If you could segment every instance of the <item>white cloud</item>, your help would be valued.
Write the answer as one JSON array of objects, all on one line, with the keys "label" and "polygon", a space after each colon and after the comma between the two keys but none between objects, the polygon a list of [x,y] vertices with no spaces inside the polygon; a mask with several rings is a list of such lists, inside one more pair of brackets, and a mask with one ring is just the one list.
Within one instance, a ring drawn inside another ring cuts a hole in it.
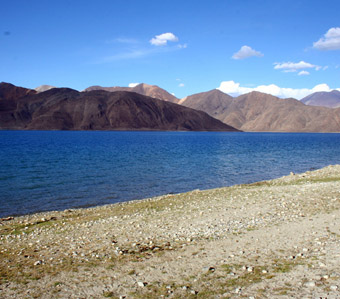
[{"label": "white cloud", "polygon": [[97,61],[99,62],[96,63],[107,63],[115,61],[126,60],[135,59],[150,55],[154,53],[155,52],[151,50],[147,50],[142,49],[138,50],[133,50],[126,52],[119,53],[114,55],[105,57]]},{"label": "white cloud", "polygon": [[305,88],[300,89],[286,88],[282,88],[274,84],[266,85],[261,85],[254,88],[240,86],[240,84],[233,81],[223,81],[217,89],[223,92],[231,95],[236,96],[254,91],[258,91],[264,93],[270,94],[282,98],[290,98],[301,99],[306,96],[312,93],[322,91],[331,91],[330,87],[326,84],[320,84],[315,86],[311,89]]},{"label": "white cloud", "polygon": [[186,86],[185,85],[184,83],[181,83],[177,86],[182,87]]},{"label": "white cloud", "polygon": [[330,66],[325,66],[321,69],[323,70],[327,70],[329,67]]},{"label": "white cloud", "polygon": [[173,42],[177,42],[178,41],[178,37],[177,37],[172,33],[162,33],[164,34],[157,35],[153,38],[150,41],[151,44],[157,46],[163,46],[167,45],[168,40],[169,41]]},{"label": "white cloud", "polygon": [[276,63],[274,63],[274,69],[280,69],[284,71],[285,72],[296,72],[296,71],[310,68],[314,68],[315,70],[319,70],[322,68],[319,66],[315,65],[302,61],[301,61],[297,63],[290,62]]},{"label": "white cloud", "polygon": [[313,43],[313,47],[320,50],[340,50],[340,27],[332,28],[330,28],[324,36],[325,37],[320,38],[318,41]]},{"label": "white cloud", "polygon": [[250,47],[246,45],[243,45],[240,50],[233,55],[232,58],[237,60],[239,59],[243,59],[248,58],[254,56],[261,57],[264,55],[260,52],[256,51]]},{"label": "white cloud", "polygon": [[187,44],[180,44],[179,43],[178,48],[183,49],[187,48]]},{"label": "white cloud", "polygon": [[306,75],[310,75],[311,74],[307,71],[301,70],[303,71],[301,71],[297,74],[300,76]]},{"label": "white cloud", "polygon": [[139,42],[135,39],[131,38],[117,38],[116,37],[115,42],[126,44],[135,44]]},{"label": "white cloud", "polygon": [[128,87],[132,87],[131,88],[135,87],[141,83],[129,83]]}]

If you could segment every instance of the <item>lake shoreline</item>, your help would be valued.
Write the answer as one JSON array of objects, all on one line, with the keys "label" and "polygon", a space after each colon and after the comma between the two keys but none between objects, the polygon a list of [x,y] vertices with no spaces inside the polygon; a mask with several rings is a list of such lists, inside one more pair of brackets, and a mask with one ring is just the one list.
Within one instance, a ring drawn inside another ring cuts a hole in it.
[{"label": "lake shoreline", "polygon": [[73,209],[57,212],[48,212],[16,217],[7,221],[1,221],[0,230],[1,279],[0,286],[3,298],[23,298],[27,297],[48,298],[102,297],[123,298],[154,298],[165,297],[220,298],[237,296],[279,298],[287,296],[304,297],[335,297],[340,288],[340,164],[300,174],[294,174],[273,180],[203,191],[195,190],[190,192],[82,209]]},{"label": "lake shoreline", "polygon": [[0,166],[0,218],[12,215],[23,215],[44,211],[62,210],[70,208],[96,206],[137,199],[147,198],[164,194],[181,193],[197,189],[204,190],[277,178],[288,174],[292,171],[298,173],[338,163],[340,154],[340,134],[302,134],[194,132],[126,132],[53,131],[13,131],[0,133]]}]

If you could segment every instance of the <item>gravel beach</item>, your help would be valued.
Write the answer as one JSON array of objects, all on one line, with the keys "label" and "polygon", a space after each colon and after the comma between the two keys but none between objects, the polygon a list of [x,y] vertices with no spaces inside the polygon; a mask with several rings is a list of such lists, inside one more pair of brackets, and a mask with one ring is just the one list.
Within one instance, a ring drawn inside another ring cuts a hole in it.
[{"label": "gravel beach", "polygon": [[196,190],[191,192],[92,208],[41,213],[27,216],[2,218],[0,222],[0,298],[210,298],[340,298],[340,164],[301,174],[293,174],[274,180],[204,191]]}]

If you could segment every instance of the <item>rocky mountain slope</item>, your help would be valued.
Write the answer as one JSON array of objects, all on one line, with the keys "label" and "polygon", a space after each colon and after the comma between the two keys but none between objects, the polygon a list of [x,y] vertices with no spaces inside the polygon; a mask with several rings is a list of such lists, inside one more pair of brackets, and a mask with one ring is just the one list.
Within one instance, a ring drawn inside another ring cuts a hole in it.
[{"label": "rocky mountain slope", "polygon": [[59,130],[189,130],[212,131],[235,131],[237,130],[211,117],[206,113],[132,92],[121,91],[111,92],[100,90],[81,92],[66,88],[54,88],[41,93],[17,87],[7,83],[0,83],[0,129]]},{"label": "rocky mountain slope", "polygon": [[155,85],[150,85],[143,83],[141,83],[134,87],[120,87],[118,86],[112,87],[92,86],[85,89],[84,91],[103,90],[111,92],[118,91],[129,91],[138,93],[144,95],[170,102],[177,103],[179,102],[179,99],[174,96],[165,90]]},{"label": "rocky mountain slope", "polygon": [[301,102],[307,105],[316,106],[322,106],[331,108],[335,108],[340,107],[340,91],[336,90],[334,90],[330,92],[317,92],[310,95],[302,99],[301,98]]},{"label": "rocky mountain slope", "polygon": [[[0,105],[4,103],[3,101],[11,101],[25,96],[34,94],[38,93],[34,90],[16,86],[8,83],[1,82],[0,85]],[[2,111],[1,106],[0,107],[0,111]]]},{"label": "rocky mountain slope", "polygon": [[333,109],[322,107],[308,106],[295,99],[281,99],[271,95],[258,92],[253,92],[233,98],[217,90],[213,90],[208,92],[196,94],[183,99],[179,102],[185,106],[195,109],[204,111],[212,116],[241,130],[248,131],[294,132],[340,132],[340,108]]}]

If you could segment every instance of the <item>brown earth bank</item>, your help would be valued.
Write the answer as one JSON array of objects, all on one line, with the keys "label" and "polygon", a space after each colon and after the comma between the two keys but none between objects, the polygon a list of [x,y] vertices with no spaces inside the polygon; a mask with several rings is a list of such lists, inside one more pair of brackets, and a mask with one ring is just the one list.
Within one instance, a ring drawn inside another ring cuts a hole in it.
[{"label": "brown earth bank", "polygon": [[100,90],[81,92],[66,88],[54,88],[43,92],[37,93],[28,89],[20,88],[7,83],[0,83],[0,129],[39,130],[175,130],[198,131],[239,131],[208,115],[207,113],[132,92],[122,91],[111,92]]},{"label": "brown earth bank", "polygon": [[295,174],[269,181],[204,191],[195,190],[191,192],[99,207],[43,213],[19,217],[2,219],[0,227],[0,288],[1,298],[311,298],[339,298],[340,290],[340,164],[311,172]]}]

